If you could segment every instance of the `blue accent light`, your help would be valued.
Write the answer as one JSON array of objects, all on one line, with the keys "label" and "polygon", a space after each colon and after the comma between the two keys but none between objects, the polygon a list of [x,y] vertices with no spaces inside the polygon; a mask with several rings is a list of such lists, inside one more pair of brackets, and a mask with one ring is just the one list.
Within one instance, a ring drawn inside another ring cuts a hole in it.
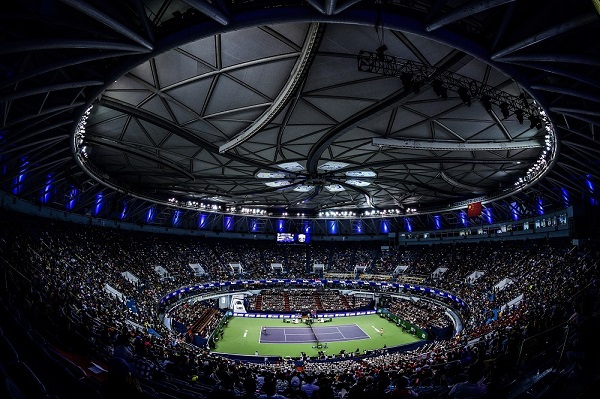
[{"label": "blue accent light", "polygon": [[177,226],[179,223],[180,222],[181,210],[177,209],[174,212],[173,217],[173,221],[172,219],[173,226]]},{"label": "blue accent light", "polygon": [[120,219],[123,220],[124,220],[127,214],[127,202],[125,201],[123,201],[123,207],[120,215]]},{"label": "blue accent light", "polygon": [[[256,219],[252,219],[251,221],[250,219],[250,231],[253,232],[258,232],[259,230],[259,226]],[[281,223],[281,220],[280,221]],[[278,227],[279,229],[279,226]]]},{"label": "blue accent light", "polygon": [[311,226],[309,221],[304,221],[302,230],[303,230],[305,234],[310,234],[311,232]]},{"label": "blue accent light", "polygon": [[333,234],[338,234],[338,224],[337,220],[328,220],[327,223],[328,230],[329,234],[335,235]]},{"label": "blue accent light", "polygon": [[459,212],[459,217],[464,227],[468,226],[468,220],[467,215],[464,211],[460,211],[462,212]]},{"label": "blue accent light", "polygon": [[229,231],[233,230],[234,221],[234,217],[232,215],[228,215],[224,217],[224,229],[225,231]]},{"label": "blue accent light", "polygon": [[405,218],[405,228],[407,232],[412,232],[413,229],[411,220],[409,219],[411,218]]},{"label": "blue accent light", "polygon": [[595,186],[593,180],[592,182],[591,177],[588,173],[588,175],[586,175],[586,185],[590,194],[590,204],[593,206],[597,206],[599,202],[598,199],[594,198],[595,190]]},{"label": "blue accent light", "polygon": [[544,215],[544,210],[543,201],[542,197],[538,197],[537,202],[537,210],[539,215]]},{"label": "blue accent light", "polygon": [[510,203],[510,208],[513,219],[513,220],[517,221],[519,218],[519,214],[518,209],[517,202],[514,202]]},{"label": "blue accent light", "polygon": [[386,234],[388,234],[390,231],[390,224],[389,220],[383,219],[382,219],[380,223],[380,229],[381,233]]},{"label": "blue accent light", "polygon": [[285,220],[281,219],[280,219],[278,220],[277,221],[277,232],[282,233],[285,231]]},{"label": "blue accent light", "polygon": [[73,210],[75,206],[77,201],[77,197],[79,193],[78,189],[74,187],[72,187],[70,191],[68,196],[68,200],[66,206],[67,210]]},{"label": "blue accent light", "polygon": [[435,215],[434,218],[434,225],[435,229],[440,230],[442,226],[441,215]]},{"label": "blue accent light", "polygon": [[492,209],[490,208],[485,208],[484,211],[485,217],[488,223],[491,224],[493,223]]},{"label": "blue accent light", "polygon": [[569,199],[569,194],[567,190],[565,188],[561,188],[562,197],[564,204],[565,207],[568,207],[570,202]]},{"label": "blue accent light", "polygon": [[[3,161],[6,157],[4,154],[0,154],[0,167],[2,171],[2,175],[6,175],[7,169],[7,168],[6,164],[2,163]],[[1,130],[3,131],[0,131],[0,144],[2,143],[5,136],[5,130]]]},{"label": "blue accent light", "polygon": [[362,221],[363,220],[359,219],[355,221],[354,226],[354,233],[358,234],[362,234],[363,232],[363,226]]},{"label": "blue accent light", "polygon": [[17,177],[15,177],[14,181],[13,194],[17,195],[21,193],[23,189],[23,184],[26,174],[26,170],[29,163],[28,159],[22,158],[21,161],[21,168]]},{"label": "blue accent light", "polygon": [[154,214],[155,210],[154,207],[149,207],[146,214],[146,222],[148,223],[152,222],[153,218],[154,218]]},{"label": "blue accent light", "polygon": [[103,194],[102,192],[101,192],[97,194],[96,197],[94,208],[94,216],[100,215],[99,214],[102,208],[104,199]]},{"label": "blue accent light", "polygon": [[41,198],[40,199],[42,203],[48,203],[49,200],[51,195],[52,186],[53,178],[52,174],[48,174],[47,177],[46,183],[42,192]]},{"label": "blue accent light", "polygon": [[200,214],[198,218],[198,227],[201,229],[203,229],[207,227],[208,215],[206,214]]}]

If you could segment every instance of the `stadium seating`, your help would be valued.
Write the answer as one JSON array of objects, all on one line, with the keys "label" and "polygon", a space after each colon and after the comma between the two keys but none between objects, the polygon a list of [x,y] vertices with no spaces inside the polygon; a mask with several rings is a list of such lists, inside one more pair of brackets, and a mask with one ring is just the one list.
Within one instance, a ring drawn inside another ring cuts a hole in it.
[{"label": "stadium seating", "polygon": [[[104,364],[113,357],[116,337],[126,333],[136,356],[145,356],[160,370],[150,378],[133,371],[145,398],[202,398],[210,395],[224,369],[237,375],[240,391],[243,377],[281,377],[281,391],[297,370],[294,359],[276,364],[243,363],[214,355],[199,347],[176,341],[177,335],[155,321],[154,312],[159,299],[165,294],[182,286],[230,277],[226,264],[234,256],[231,243],[207,240],[200,244],[185,237],[138,235],[89,226],[72,226],[34,220],[29,224],[24,220],[2,247],[2,274],[6,276],[1,294],[0,367],[5,397],[73,399],[77,397],[103,398],[103,374],[95,375],[74,360],[75,355]],[[453,292],[469,304],[471,312],[463,315],[466,329],[450,340],[436,341],[412,351],[379,351],[368,356],[345,356],[322,363],[311,361],[303,363],[304,372],[319,376],[326,384],[331,377],[353,373],[352,385],[376,370],[385,369],[396,377],[401,369],[421,397],[444,397],[451,386],[461,380],[466,366],[478,361],[486,365],[486,379],[491,397],[541,397],[573,387],[573,381],[579,382],[579,393],[592,386],[597,373],[592,372],[582,380],[569,379],[565,376],[575,370],[563,350],[569,350],[578,333],[576,324],[565,334],[562,329],[578,302],[591,297],[597,303],[597,286],[591,283],[597,277],[598,251],[595,247],[576,247],[566,240],[544,240],[437,246],[411,249],[409,257],[400,249],[395,255],[385,254],[388,262],[406,263],[419,277],[421,282]],[[304,252],[304,277],[310,276],[310,252],[327,253],[328,264],[336,259],[352,262],[351,249],[343,246],[338,257],[331,245],[315,246]],[[264,243],[257,247],[256,263],[244,270],[267,273],[266,262],[280,252],[274,251],[259,255],[270,246]],[[326,302],[346,306],[335,291],[316,297],[311,290],[309,296],[316,304]],[[136,303],[135,311],[102,289],[107,283]],[[171,281],[161,280],[151,267],[159,259],[174,277]],[[186,266],[191,262],[210,265],[208,276],[195,276]],[[141,283],[136,285],[121,278],[124,270],[139,276]],[[147,356],[137,352],[137,343],[146,341],[151,349]],[[441,264],[449,269],[441,276],[431,276]],[[337,382],[333,388],[337,394],[351,387]],[[484,272],[476,281],[465,279],[475,271]],[[522,302],[505,306],[520,294],[524,295]],[[160,334],[160,338],[143,330],[149,326]],[[505,278],[512,282],[499,288],[494,286]],[[377,249],[364,246],[360,250],[377,254]],[[349,270],[351,263],[331,269]],[[423,369],[435,370],[434,375],[423,375]],[[544,374],[543,380],[534,378],[539,370]],[[295,261],[294,275],[302,273]],[[419,316],[416,308],[406,312]],[[250,259],[239,259],[250,266]],[[293,258],[302,258],[297,251]]]}]

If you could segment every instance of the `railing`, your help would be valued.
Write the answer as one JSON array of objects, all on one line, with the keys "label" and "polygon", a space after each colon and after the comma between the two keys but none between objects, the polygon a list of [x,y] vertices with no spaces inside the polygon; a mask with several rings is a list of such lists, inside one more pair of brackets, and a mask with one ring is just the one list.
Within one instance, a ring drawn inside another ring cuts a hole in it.
[{"label": "railing", "polygon": [[[8,261],[3,257],[0,257],[0,261],[1,259],[5,264],[22,278],[28,282],[30,284],[31,284],[31,280],[20,271],[19,270],[19,269],[14,266]],[[8,282],[5,282],[5,284],[8,284]]]},{"label": "railing", "polygon": [[[569,329],[566,321],[558,325],[539,333],[525,339],[521,342],[517,359],[516,366],[520,368],[524,366],[527,360],[530,360],[529,355],[533,353],[537,355],[543,354],[545,349],[551,350],[556,347],[560,347],[561,356],[566,344]],[[559,345],[559,334],[564,335],[564,341]],[[556,353],[552,351],[552,355],[547,355],[550,357]],[[562,334],[560,332],[560,330],[564,330]]]},{"label": "railing", "polygon": [[[563,338],[559,345],[559,356],[556,363],[556,368],[560,365],[565,351],[570,332],[568,321],[566,321],[523,340],[520,346],[516,364],[518,367],[522,367],[526,357],[531,351],[531,347],[541,346],[537,349],[548,348],[551,340],[558,345],[558,337],[557,330],[563,329]],[[589,283],[571,296],[570,300],[571,302],[578,297],[590,287],[593,283]],[[542,353],[543,350],[534,351],[534,353]],[[596,262],[593,266],[594,267],[598,266]]]},{"label": "railing", "polygon": [[417,284],[421,283],[425,281],[425,277],[416,276],[410,275],[401,275],[403,274],[396,276],[396,281],[399,283],[407,283],[411,284],[413,283]]},{"label": "railing", "polygon": [[229,312],[225,313],[221,319],[218,324],[214,329],[209,336],[208,340],[208,344],[211,349],[215,349],[216,345],[216,341],[215,339],[217,334],[222,330],[224,326],[231,316]]},{"label": "railing", "polygon": [[368,274],[364,273],[366,274],[361,274],[359,275],[359,279],[363,280],[380,281],[388,281],[392,279],[392,275],[390,274]]}]

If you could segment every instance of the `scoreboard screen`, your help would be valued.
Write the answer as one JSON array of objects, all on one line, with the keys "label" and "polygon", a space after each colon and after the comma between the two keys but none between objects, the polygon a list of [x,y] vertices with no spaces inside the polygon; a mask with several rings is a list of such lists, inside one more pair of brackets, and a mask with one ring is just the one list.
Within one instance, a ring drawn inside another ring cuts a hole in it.
[{"label": "scoreboard screen", "polygon": [[310,235],[303,233],[277,233],[276,239],[278,243],[299,244],[307,244],[310,240]]}]

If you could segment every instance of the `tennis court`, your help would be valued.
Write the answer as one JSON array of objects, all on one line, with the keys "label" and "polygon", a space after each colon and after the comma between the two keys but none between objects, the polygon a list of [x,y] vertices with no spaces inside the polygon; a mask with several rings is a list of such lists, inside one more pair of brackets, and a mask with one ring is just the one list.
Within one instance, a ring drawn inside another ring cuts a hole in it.
[{"label": "tennis court", "polygon": [[266,327],[262,328],[259,341],[261,343],[309,343],[317,341],[320,342],[336,342],[367,339],[371,337],[366,333],[356,324],[346,324],[337,326],[326,326],[304,327]]},{"label": "tennis court", "polygon": [[[225,328],[223,337],[219,339],[213,352],[220,353],[253,355],[257,353],[261,359],[265,355],[281,356],[297,356],[302,352],[315,357],[320,350],[324,350],[327,354],[340,353],[340,351],[351,352],[382,348],[384,345],[390,347],[412,343],[421,340],[410,334],[404,332],[393,323],[377,315],[360,316],[338,317],[327,323],[316,323],[312,325],[315,335],[307,324],[297,324],[285,322],[281,319],[235,317],[231,318]],[[327,344],[327,349],[316,347],[317,339],[320,344]],[[386,331],[380,334],[382,328]]]}]

